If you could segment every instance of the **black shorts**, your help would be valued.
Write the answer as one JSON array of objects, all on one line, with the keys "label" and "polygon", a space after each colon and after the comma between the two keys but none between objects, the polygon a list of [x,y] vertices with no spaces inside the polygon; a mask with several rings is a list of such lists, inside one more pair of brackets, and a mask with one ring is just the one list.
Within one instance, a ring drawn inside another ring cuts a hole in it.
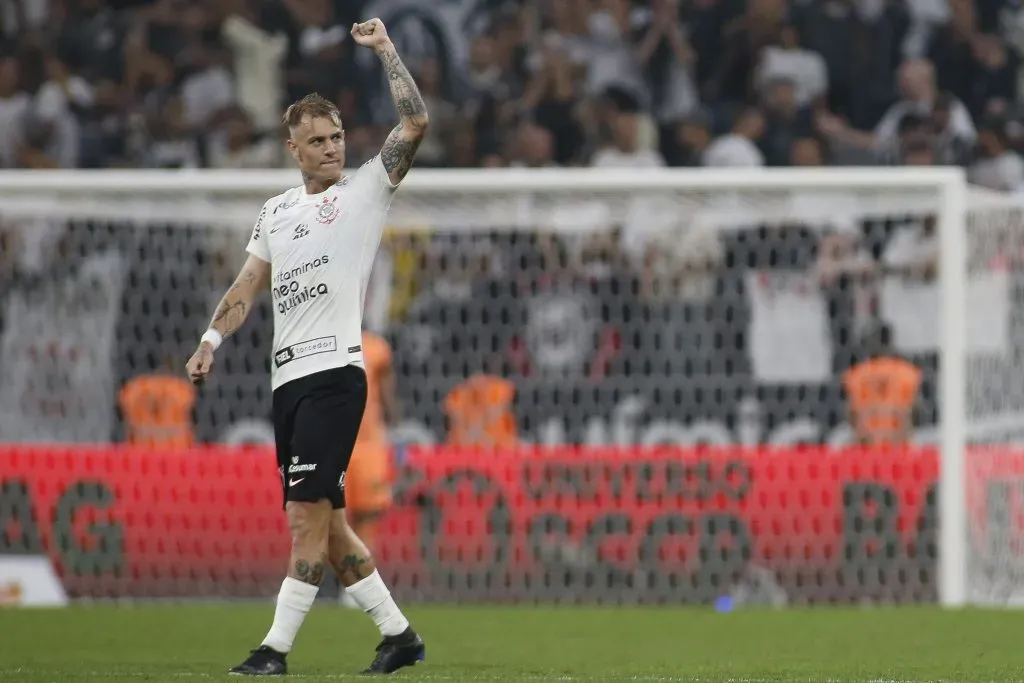
[{"label": "black shorts", "polygon": [[277,457],[285,501],[312,502],[328,499],[334,509],[345,508],[344,480],[364,411],[367,397],[367,382],[364,370],[358,366],[351,365],[316,373],[288,382],[273,392],[272,407]]}]

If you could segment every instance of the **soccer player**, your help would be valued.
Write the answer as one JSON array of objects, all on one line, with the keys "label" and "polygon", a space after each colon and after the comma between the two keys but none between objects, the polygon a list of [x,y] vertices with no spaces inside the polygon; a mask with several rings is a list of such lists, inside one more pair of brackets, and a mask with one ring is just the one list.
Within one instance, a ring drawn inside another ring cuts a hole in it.
[{"label": "soccer player", "polygon": [[313,603],[326,566],[330,564],[351,597],[373,619],[383,638],[365,674],[387,674],[424,659],[425,646],[389,593],[366,546],[347,524],[345,514],[345,475],[365,407],[367,387],[361,338],[363,305],[368,281],[394,191],[409,171],[428,124],[425,103],[379,18],[352,26],[353,40],[379,55],[400,120],[377,155],[350,176],[342,176],[345,146],[337,107],[317,95],[309,95],[290,106],[283,117],[289,132],[287,146],[302,174],[303,184],[269,200],[262,208],[247,247],[249,256],[231,289],[225,294],[186,369],[193,382],[201,383],[212,368],[216,348],[242,325],[259,293],[270,283],[274,307],[274,349],[272,361],[273,417],[278,462],[292,544],[288,572],[279,593],[272,627],[258,649],[229,672],[244,675],[281,675],[287,673],[286,657],[305,617]]}]

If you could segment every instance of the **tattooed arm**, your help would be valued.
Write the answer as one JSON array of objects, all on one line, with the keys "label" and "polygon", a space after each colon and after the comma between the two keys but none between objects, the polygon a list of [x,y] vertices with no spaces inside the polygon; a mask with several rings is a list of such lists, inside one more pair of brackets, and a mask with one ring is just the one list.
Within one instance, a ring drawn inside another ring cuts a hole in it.
[{"label": "tattooed arm", "polygon": [[380,59],[387,78],[392,98],[400,118],[398,125],[391,131],[381,150],[380,157],[393,185],[399,184],[410,170],[416,153],[428,127],[428,117],[424,101],[411,75],[399,56],[394,45],[388,37],[383,23],[377,18],[352,27],[352,35],[358,44],[374,49]]},{"label": "tattooed arm", "polygon": [[269,284],[270,264],[255,256],[249,255],[234,283],[218,304],[210,326],[226,338],[239,329],[251,311],[252,305],[259,294]]},{"label": "tattooed arm", "polygon": [[[262,259],[250,254],[234,282],[218,304],[209,327],[224,338],[228,337],[239,329],[247,318],[258,295],[269,283],[271,268],[270,264]],[[187,373],[194,383],[202,383],[212,366],[214,347],[209,341],[202,341],[186,365]]]}]

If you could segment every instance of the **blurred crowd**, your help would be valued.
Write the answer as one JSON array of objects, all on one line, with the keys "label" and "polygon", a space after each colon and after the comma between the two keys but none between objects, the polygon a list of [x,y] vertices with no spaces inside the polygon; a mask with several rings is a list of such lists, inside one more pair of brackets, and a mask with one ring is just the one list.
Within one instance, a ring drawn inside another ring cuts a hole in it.
[{"label": "blurred crowd", "polygon": [[[1018,87],[1024,20],[1022,0],[325,0],[0,0],[0,167],[287,168],[279,119],[283,105],[313,90],[336,100],[343,117],[350,167],[373,156],[397,118],[375,54],[354,46],[348,31],[354,21],[380,16],[427,99],[433,125],[415,163],[424,167],[964,165],[974,183],[1010,193],[1024,190],[1024,132]],[[797,206],[782,224],[753,196],[749,213],[696,215],[708,198],[695,194],[641,196],[624,189],[620,217],[601,198],[565,198],[532,229],[503,225],[504,212],[480,211],[478,230],[449,232],[449,211],[418,205],[431,231],[389,234],[380,250],[367,300],[365,322],[391,343],[415,442],[444,438],[446,396],[479,372],[512,384],[521,435],[556,442],[830,439],[848,417],[848,372],[889,347],[909,360],[917,426],[937,425],[935,393],[940,325],[937,216],[866,208]],[[38,221],[4,217],[0,238],[0,430],[14,440],[104,440],[118,433],[113,392],[144,372],[169,369],[177,374],[214,306],[233,279],[249,223],[236,235],[176,221],[144,231],[122,215],[49,221],[41,210]],[[971,234],[970,352],[985,359],[971,368],[971,410],[1021,425],[1024,412],[1024,350],[1009,330],[1024,319],[1024,277],[1004,245],[1019,243],[1018,220],[977,221]],[[270,301],[261,301],[241,341],[221,364],[196,428],[200,440],[230,440],[269,413]]]},{"label": "blurred crowd", "polygon": [[348,34],[352,21],[381,16],[429,102],[433,128],[417,159],[421,166],[753,166],[883,164],[962,164],[977,185],[1017,191],[1024,183],[1018,86],[1024,35],[1024,4],[1016,0],[430,0],[1,0],[0,167],[76,167],[237,168],[284,166],[278,121],[285,103],[314,89],[338,102],[347,132],[350,163],[357,164],[374,153],[395,118],[375,58],[354,45]]}]

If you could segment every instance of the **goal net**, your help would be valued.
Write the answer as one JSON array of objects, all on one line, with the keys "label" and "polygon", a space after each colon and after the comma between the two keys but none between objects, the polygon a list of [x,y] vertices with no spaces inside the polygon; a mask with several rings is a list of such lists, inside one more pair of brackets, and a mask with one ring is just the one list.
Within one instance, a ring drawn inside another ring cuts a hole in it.
[{"label": "goal net", "polygon": [[[1024,596],[1020,536],[1024,501],[1024,371],[1020,336],[1024,203],[969,190],[953,170],[844,169],[807,172],[415,171],[397,195],[366,300],[366,326],[389,344],[401,411],[390,430],[395,500],[384,521],[376,554],[404,599],[767,602],[931,601],[1011,604]],[[272,297],[261,299],[242,331],[218,352],[214,378],[194,396],[175,379],[242,261],[248,234],[265,199],[295,184],[291,172],[11,173],[0,176],[0,555],[46,554],[72,596],[240,596],[273,594],[287,547],[269,422]],[[890,378],[913,413],[906,446],[859,446],[851,420],[850,370],[882,355],[904,359]],[[144,425],[156,431],[155,443],[132,437]]]}]

